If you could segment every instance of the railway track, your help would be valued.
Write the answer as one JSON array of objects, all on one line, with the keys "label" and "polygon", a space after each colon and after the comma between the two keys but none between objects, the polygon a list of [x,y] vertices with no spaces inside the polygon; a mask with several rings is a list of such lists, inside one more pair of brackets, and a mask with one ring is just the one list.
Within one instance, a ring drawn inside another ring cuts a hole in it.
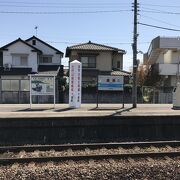
[{"label": "railway track", "polygon": [[[84,161],[93,159],[94,160],[112,159],[135,158],[160,158],[167,157],[172,158],[180,156],[180,141],[160,141],[156,142],[143,142],[121,143],[102,143],[92,144],[56,145],[44,145],[22,146],[10,146],[0,147],[0,163],[5,165],[15,163],[25,163],[36,162],[38,163],[51,161],[55,162],[66,161],[70,160],[77,161],[84,160]],[[30,154],[34,152],[41,154],[36,157],[29,156],[25,153]],[[24,156],[19,156],[18,153],[20,153],[23,152]],[[55,154],[52,155],[47,152],[51,151]],[[57,152],[64,152],[60,155],[55,153]],[[41,152],[45,152],[42,157]],[[121,152],[116,151],[120,148]],[[103,153],[102,154],[101,149],[104,149]],[[8,157],[9,153],[12,157]],[[78,152],[77,154],[73,152]],[[147,148],[149,148],[148,150],[147,152]]]}]

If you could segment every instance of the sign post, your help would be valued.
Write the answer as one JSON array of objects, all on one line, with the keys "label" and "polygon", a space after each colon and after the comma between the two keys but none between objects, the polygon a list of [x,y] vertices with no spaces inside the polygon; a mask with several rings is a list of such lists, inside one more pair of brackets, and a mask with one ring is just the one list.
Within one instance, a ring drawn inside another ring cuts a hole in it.
[{"label": "sign post", "polygon": [[[123,76],[119,76],[105,75],[99,75],[97,79],[98,83],[98,91],[119,91],[123,91],[123,109],[124,107],[124,78]],[[98,106],[98,92],[97,93],[97,108]]]},{"label": "sign post", "polygon": [[82,66],[80,62],[76,60],[74,60],[74,61],[70,63],[70,70],[69,87],[69,107],[74,108],[80,108],[81,104],[81,89],[82,73]]},{"label": "sign post", "polygon": [[31,82],[32,81],[31,78],[31,73],[30,76],[30,108],[31,110],[32,100],[32,95],[31,91],[32,87]]},{"label": "sign post", "polygon": [[53,95],[54,97],[54,109],[55,107],[55,76],[53,75],[44,75],[36,74],[38,75],[34,74],[36,75],[30,75],[30,109],[32,105],[32,97],[33,95],[35,96],[44,95],[48,96],[46,95]]}]

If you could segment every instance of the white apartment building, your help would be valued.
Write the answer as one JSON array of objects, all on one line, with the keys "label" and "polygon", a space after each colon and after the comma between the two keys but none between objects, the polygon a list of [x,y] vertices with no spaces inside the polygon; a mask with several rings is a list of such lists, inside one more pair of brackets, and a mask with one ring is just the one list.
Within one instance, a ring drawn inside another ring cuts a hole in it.
[{"label": "white apartment building", "polygon": [[144,56],[144,63],[148,63],[148,64],[156,66],[157,69],[160,76],[161,75],[164,79],[163,86],[167,86],[171,87],[175,86],[179,78],[178,77],[180,73],[180,37],[161,37],[159,36],[152,40],[152,41],[149,47],[148,51]]}]

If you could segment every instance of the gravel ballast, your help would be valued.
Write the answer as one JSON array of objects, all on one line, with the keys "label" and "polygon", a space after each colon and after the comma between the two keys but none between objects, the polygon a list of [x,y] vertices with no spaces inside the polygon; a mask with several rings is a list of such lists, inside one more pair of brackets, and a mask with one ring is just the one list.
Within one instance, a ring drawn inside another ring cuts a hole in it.
[{"label": "gravel ballast", "polygon": [[47,151],[41,151],[37,150],[32,152],[21,151],[18,153],[11,152],[7,152],[2,154],[0,154],[0,158],[16,158],[35,157],[39,157],[54,156],[52,157],[61,156],[69,156],[86,155],[90,155],[105,154],[103,155],[113,154],[132,153],[157,152],[178,152],[180,151],[180,147],[155,147],[141,148],[137,146],[138,147],[130,148],[121,148],[121,147],[113,149],[99,148],[101,149],[92,150],[87,148],[84,150],[74,150],[70,149],[62,151],[56,151],[52,149],[53,150]]},{"label": "gravel ballast", "polygon": [[8,166],[0,166],[0,180],[22,180],[26,179],[31,180],[50,180],[48,179],[55,180],[53,179],[62,180],[92,180],[90,179],[97,180],[102,180],[113,179],[120,180],[118,179],[125,180],[129,180],[133,179],[144,180],[164,179],[179,180],[180,178],[180,157],[172,159],[168,158],[158,159],[150,159],[152,158],[141,159],[115,160],[109,159],[111,160],[96,161],[92,160],[88,161],[78,161],[80,162],[69,161],[58,163],[54,163],[52,162],[36,164],[32,162],[28,164],[15,164]]}]

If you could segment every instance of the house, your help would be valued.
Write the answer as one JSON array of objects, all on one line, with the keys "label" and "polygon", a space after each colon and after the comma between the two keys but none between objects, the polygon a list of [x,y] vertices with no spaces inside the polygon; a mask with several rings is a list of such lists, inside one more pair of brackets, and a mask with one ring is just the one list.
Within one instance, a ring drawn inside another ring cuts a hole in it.
[{"label": "house", "polygon": [[[162,37],[158,36],[151,41],[148,51],[144,56],[144,64],[146,64],[151,67],[151,71],[159,77],[158,79],[160,80],[159,85],[159,94],[166,93],[170,93],[170,96],[167,101],[169,103],[173,102],[172,101],[172,92],[173,88],[179,80],[180,68],[180,38],[178,37]],[[167,103],[164,100],[163,103]]]},{"label": "house", "polygon": [[29,74],[53,74],[58,77],[62,73],[61,64],[61,60],[63,56],[63,53],[57,49],[38,38],[33,36],[26,40],[18,39],[12,42],[11,42],[0,48],[0,77],[1,75],[0,82],[1,83],[0,90],[0,97],[1,103],[29,103]]},{"label": "house", "polygon": [[129,74],[124,71],[122,71],[123,67],[123,55],[126,53],[125,50],[120,49],[100,44],[94,43],[90,41],[87,43],[79,44],[72,46],[66,48],[66,57],[69,57],[69,62],[73,61],[74,60],[79,60],[82,64],[82,85],[85,86],[90,84],[91,85],[95,85],[97,81],[97,76],[100,75],[111,75],[111,73],[121,75],[129,76]]}]

